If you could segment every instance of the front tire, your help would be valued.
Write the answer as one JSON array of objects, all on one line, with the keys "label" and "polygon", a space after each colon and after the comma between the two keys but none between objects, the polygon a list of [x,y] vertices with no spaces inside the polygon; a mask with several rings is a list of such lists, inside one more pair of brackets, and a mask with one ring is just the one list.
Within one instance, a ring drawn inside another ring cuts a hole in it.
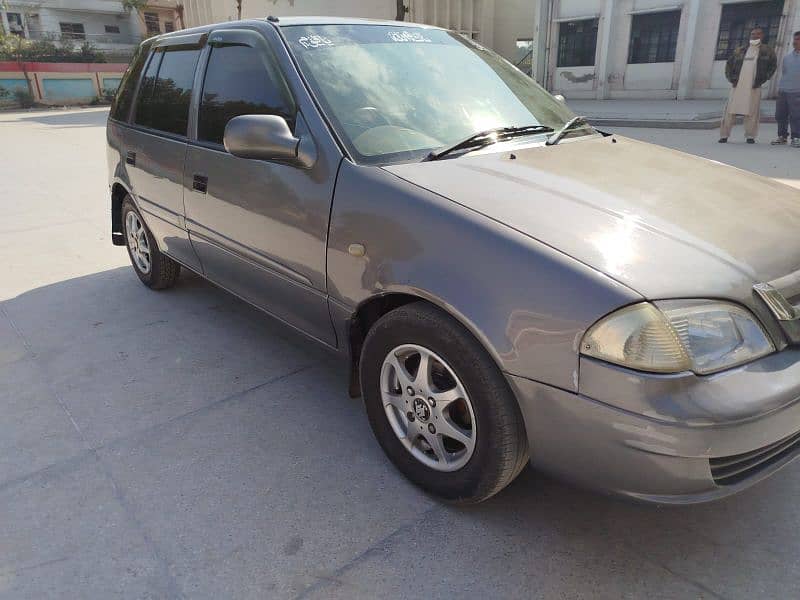
[{"label": "front tire", "polygon": [[421,488],[447,501],[463,503],[476,503],[487,499],[511,483],[528,461],[528,445],[521,414],[516,400],[500,370],[476,339],[459,323],[439,309],[422,302],[416,302],[388,312],[370,329],[363,346],[360,363],[362,391],[369,420],[376,437],[388,457],[405,476]]},{"label": "front tire", "polygon": [[180,273],[180,265],[160,251],[152,235],[138,210],[129,196],[122,202],[122,218],[123,232],[130,260],[137,275],[144,284],[152,289],[157,290],[165,289],[173,286],[176,282]]}]

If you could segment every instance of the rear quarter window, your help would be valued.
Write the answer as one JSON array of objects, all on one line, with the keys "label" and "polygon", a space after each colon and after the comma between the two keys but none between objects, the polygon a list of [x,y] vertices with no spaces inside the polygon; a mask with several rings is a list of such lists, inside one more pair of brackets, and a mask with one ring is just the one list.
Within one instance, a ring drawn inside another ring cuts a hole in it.
[{"label": "rear quarter window", "polygon": [[119,85],[110,111],[110,115],[112,119],[120,121],[127,121],[129,116],[137,83],[140,77],[148,55],[150,43],[140,45],[134,56]]}]

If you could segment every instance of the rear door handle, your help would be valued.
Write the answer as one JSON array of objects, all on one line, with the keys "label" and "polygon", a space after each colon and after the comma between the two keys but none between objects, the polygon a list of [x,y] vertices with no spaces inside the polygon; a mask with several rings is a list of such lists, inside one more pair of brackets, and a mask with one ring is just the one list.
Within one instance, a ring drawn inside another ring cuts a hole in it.
[{"label": "rear door handle", "polygon": [[208,178],[206,176],[195,174],[193,177],[193,189],[201,193],[206,193],[207,191]]},{"label": "rear door handle", "polygon": [[136,153],[133,151],[128,151],[126,155],[126,163],[129,165],[135,166],[136,162]]}]

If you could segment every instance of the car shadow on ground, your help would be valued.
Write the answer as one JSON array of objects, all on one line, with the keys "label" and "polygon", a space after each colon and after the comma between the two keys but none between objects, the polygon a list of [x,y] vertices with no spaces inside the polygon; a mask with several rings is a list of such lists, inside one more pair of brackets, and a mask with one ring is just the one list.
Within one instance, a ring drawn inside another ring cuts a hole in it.
[{"label": "car shadow on ground", "polygon": [[27,122],[31,122],[58,128],[93,127],[104,126],[108,116],[108,108],[99,108],[95,109],[78,110],[67,112],[54,112],[50,114],[43,112],[38,112],[23,117],[24,113],[20,113],[16,120]]},{"label": "car shadow on ground", "polygon": [[[142,286],[128,266],[36,288],[0,303],[0,393],[6,397],[0,439],[12,440],[0,465],[0,494],[9,481],[26,481],[30,474],[82,455],[88,447],[105,461],[138,519],[172,562],[181,563],[182,547],[170,545],[180,536],[198,537],[182,543],[224,551],[225,540],[238,530],[246,540],[252,529],[263,532],[265,544],[239,547],[248,557],[243,566],[263,563],[282,547],[270,521],[308,509],[285,547],[296,548],[305,526],[305,548],[335,553],[338,535],[358,536],[354,522],[396,513],[402,524],[380,533],[363,555],[337,558],[339,566],[329,579],[296,575],[289,585],[292,592],[317,591],[321,596],[348,595],[348,582],[359,581],[360,589],[404,590],[403,563],[430,570],[434,582],[443,544],[449,546],[448,572],[460,574],[463,588],[511,596],[547,569],[547,583],[557,595],[590,595],[596,586],[645,595],[663,583],[663,596],[689,595],[711,597],[735,589],[740,596],[778,596],[797,585],[792,570],[800,549],[796,502],[800,488],[800,473],[795,465],[741,495],[708,505],[674,508],[639,505],[574,488],[527,468],[509,488],[479,506],[457,507],[440,504],[407,484],[382,455],[372,436],[359,402],[347,397],[344,365],[299,334],[192,274],[184,273],[174,289],[155,293]],[[37,438],[30,421],[45,418],[45,409],[72,421],[81,438],[79,448],[53,447],[52,440],[14,440],[25,434]],[[58,401],[42,404],[13,402],[38,388]],[[308,502],[336,508],[336,513],[318,521]],[[221,518],[230,535],[205,536]],[[270,473],[263,488],[243,484]],[[254,507],[268,507],[257,523],[252,517]],[[309,558],[297,557],[299,571]],[[12,454],[24,444],[25,456]]]}]

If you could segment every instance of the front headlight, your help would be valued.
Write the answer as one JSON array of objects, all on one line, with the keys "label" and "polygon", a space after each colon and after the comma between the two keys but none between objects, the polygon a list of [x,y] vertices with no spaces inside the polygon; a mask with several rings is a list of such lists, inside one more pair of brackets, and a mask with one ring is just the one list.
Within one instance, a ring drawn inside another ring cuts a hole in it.
[{"label": "front headlight", "polygon": [[754,316],[738,305],[710,300],[669,300],[652,303],[641,303],[624,308],[602,319],[588,330],[582,340],[581,354],[641,371],[668,373],[692,371],[698,374],[708,374],[749,362],[772,352],[776,349]]}]

